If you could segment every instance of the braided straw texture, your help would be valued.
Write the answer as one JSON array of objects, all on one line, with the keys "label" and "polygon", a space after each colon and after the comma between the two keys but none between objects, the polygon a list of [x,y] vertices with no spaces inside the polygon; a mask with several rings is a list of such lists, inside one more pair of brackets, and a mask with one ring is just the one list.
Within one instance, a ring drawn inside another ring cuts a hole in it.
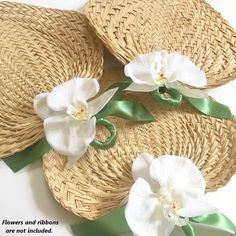
[{"label": "braided straw texture", "polygon": [[[100,150],[90,147],[84,156],[79,160],[75,166],[68,168],[66,165],[66,158],[51,151],[43,157],[45,178],[54,197],[64,207],[75,214],[89,219],[93,219],[101,216],[124,204],[127,200],[129,190],[133,182],[131,175],[131,166],[138,153],[148,152],[156,156],[167,154],[173,154],[188,157],[200,168],[207,182],[207,190],[212,191],[226,184],[229,179],[236,171],[236,149],[235,145],[236,139],[236,124],[235,120],[222,120],[204,116],[192,110],[192,108],[185,104],[178,108],[163,106],[156,103],[149,95],[130,95],[130,99],[144,103],[149,110],[155,115],[157,121],[152,123],[137,123],[117,118],[109,118],[116,126],[118,130],[118,138],[114,147],[106,150]],[[118,78],[122,78],[122,71],[114,69],[105,73],[104,77],[101,81],[101,86],[106,87],[112,82],[114,83]],[[97,137],[103,140],[107,138],[108,132],[101,127],[97,127]]]},{"label": "braided straw texture", "polygon": [[0,157],[5,157],[22,150],[31,145],[44,136],[43,133],[42,121],[34,114],[33,105],[33,99],[36,94],[49,91],[57,85],[62,83],[67,80],[79,76],[100,78],[102,72],[103,58],[103,50],[101,44],[90,28],[85,17],[77,12],[39,8],[22,4],[0,3],[0,43],[1,47],[0,54],[0,139]]},{"label": "braided straw texture", "polygon": [[176,51],[189,57],[207,74],[208,82],[208,87],[221,85],[236,77],[236,33],[221,16],[208,4],[201,0],[123,0],[91,0],[86,7],[85,13],[90,23],[109,50],[116,56],[118,60],[125,64],[139,54],[161,50]]}]

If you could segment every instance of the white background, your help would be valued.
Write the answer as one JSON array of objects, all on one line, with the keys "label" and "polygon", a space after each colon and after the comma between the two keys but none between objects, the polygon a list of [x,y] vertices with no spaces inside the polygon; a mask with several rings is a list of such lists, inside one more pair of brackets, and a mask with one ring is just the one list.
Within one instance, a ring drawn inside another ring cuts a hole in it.
[{"label": "white background", "polygon": [[[1,160],[0,163],[0,185],[1,189],[0,198],[0,236],[11,235],[13,236],[22,234],[8,234],[4,233],[7,227],[1,225],[3,219],[12,220],[38,220],[43,219],[59,221],[59,225],[53,227],[53,234],[23,234],[25,236],[30,235],[47,236],[73,236],[68,225],[81,222],[81,219],[80,219],[64,209],[54,200],[48,189],[43,176],[42,165],[41,161],[37,161],[28,167],[15,174],[11,172]],[[208,198],[214,204],[236,224],[236,205],[235,201],[236,197],[236,176],[234,176],[226,187],[223,188],[214,193],[208,194]],[[86,0],[18,0],[17,2],[29,3],[41,6],[73,10],[81,10]],[[236,80],[230,84],[209,92],[211,95],[220,101],[229,104],[236,115]],[[221,12],[224,17],[229,21],[232,26],[236,29],[236,16],[235,12],[236,8],[236,0],[226,0],[222,1],[216,0],[208,0],[209,3],[216,9]],[[230,234],[203,227],[197,227],[197,235],[204,236],[219,236],[230,235]],[[173,232],[172,236],[179,236],[184,234],[178,228]]]}]

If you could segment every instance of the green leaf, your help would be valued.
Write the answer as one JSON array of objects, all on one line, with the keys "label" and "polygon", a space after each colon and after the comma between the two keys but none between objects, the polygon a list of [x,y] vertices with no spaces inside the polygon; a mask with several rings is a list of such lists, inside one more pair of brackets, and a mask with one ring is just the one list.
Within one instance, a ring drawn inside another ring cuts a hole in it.
[{"label": "green leaf", "polygon": [[95,116],[99,119],[108,116],[115,116],[134,121],[150,122],[155,121],[155,119],[150,113],[142,104],[134,102],[128,101],[111,101]]},{"label": "green leaf", "polygon": [[236,227],[233,222],[224,215],[221,213],[213,213],[215,214],[201,215],[203,216],[193,217],[189,219],[189,220],[194,223],[203,224],[210,226],[212,226],[225,230],[229,230],[235,233],[236,233]]},{"label": "green leaf", "polygon": [[195,236],[195,233],[193,228],[191,224],[186,224],[188,225],[182,226],[182,230],[183,230],[186,236]]},{"label": "green leaf", "polygon": [[84,223],[73,225],[71,225],[72,233],[73,231],[74,236],[117,236],[125,233],[130,231],[130,230],[127,223],[125,219],[124,210],[124,208],[119,208],[113,212],[103,217],[96,220],[91,221],[87,221]]},{"label": "green leaf", "polygon": [[26,166],[30,164],[36,160],[40,158],[51,149],[51,148],[44,137],[43,139],[42,139],[33,145],[22,151],[14,154],[14,155],[11,156],[3,159],[3,160],[7,165],[8,167],[12,169],[13,172],[16,172],[22,169]]},{"label": "green leaf", "polygon": [[232,119],[233,117],[233,116],[228,106],[222,104],[212,100],[209,98],[196,98],[186,97],[185,95],[185,97],[197,110],[206,115],[211,116],[218,118],[227,119]]}]

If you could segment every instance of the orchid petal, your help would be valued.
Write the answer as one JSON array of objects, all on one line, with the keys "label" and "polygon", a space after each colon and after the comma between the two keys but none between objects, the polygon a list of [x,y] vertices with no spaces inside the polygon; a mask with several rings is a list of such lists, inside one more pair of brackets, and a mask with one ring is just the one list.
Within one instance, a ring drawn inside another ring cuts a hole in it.
[{"label": "orchid petal", "polygon": [[163,212],[160,206],[158,206],[158,200],[152,192],[147,182],[143,178],[139,178],[132,187],[130,191],[128,203],[125,210],[125,216],[128,224],[130,228],[135,235],[142,236],[155,236],[159,235],[164,236],[168,236],[172,231],[174,227],[174,224],[170,222],[164,217]]},{"label": "orchid petal", "polygon": [[145,153],[138,155],[134,162],[133,161],[132,170],[132,174],[133,178],[135,181],[139,178],[143,178],[144,179],[149,183],[150,177],[149,171],[151,163],[154,161],[154,157],[148,153]]},{"label": "orchid petal", "polygon": [[75,103],[78,101],[85,101],[93,97],[98,93],[99,89],[99,85],[96,79],[86,78],[74,78],[56,87],[55,86],[49,95],[48,93],[47,101],[48,105],[52,110],[57,111],[64,111],[66,110],[68,105],[71,104]]},{"label": "orchid petal", "polygon": [[117,92],[118,88],[113,88],[115,89],[110,89],[108,90],[98,97],[88,102],[88,106],[90,118],[91,117],[95,115],[104,108],[104,107],[110,100],[114,95]]},{"label": "orchid petal", "polygon": [[154,157],[148,153],[144,153],[137,156],[137,157],[133,163],[132,168],[132,174],[133,178],[135,181],[139,178],[141,178],[145,179],[150,186],[153,192],[157,192],[157,191],[159,188],[160,187],[158,183],[154,182],[150,176],[150,166],[153,161],[154,161]]},{"label": "orchid petal", "polygon": [[150,92],[155,90],[159,87],[157,85],[141,84],[132,83],[124,90],[128,91],[141,92]]},{"label": "orchid petal", "polygon": [[207,81],[205,73],[196,66],[189,58],[182,55],[178,53],[170,53],[167,60],[166,61],[164,70],[165,72],[165,76],[169,82],[179,81],[188,85],[196,87],[203,87],[207,85]]},{"label": "orchid petal", "polygon": [[183,85],[179,82],[171,82],[173,83],[168,83],[167,86],[168,88],[172,88],[176,90],[185,96],[195,98],[207,98],[208,96],[204,91],[197,89],[192,89],[187,87]]},{"label": "orchid petal", "polygon": [[48,118],[44,122],[44,128],[46,137],[48,142],[53,149],[59,153],[63,155],[77,157],[77,159],[81,157],[86,151],[90,143],[94,140],[96,131],[96,119],[95,117],[91,119],[82,121],[75,120],[70,118],[66,116],[56,116]]},{"label": "orchid petal", "polygon": [[124,71],[125,75],[130,78],[132,79],[135,84],[154,85],[155,85],[154,79],[156,79],[155,77],[158,71],[159,73],[161,69],[161,60],[164,52],[150,52],[152,53],[143,54],[138,56],[125,66]]},{"label": "orchid petal", "polygon": [[211,214],[217,212],[218,210],[217,208],[208,203],[207,202],[207,201],[202,198],[203,199],[188,198],[184,203],[184,207],[179,210],[178,210],[177,214],[180,216],[185,217],[195,217],[197,216]]},{"label": "orchid petal", "polygon": [[171,188],[177,191],[186,193],[190,196],[198,198],[198,197],[203,196],[205,189],[205,181],[201,173],[197,167],[193,164],[191,160],[183,157],[171,156],[166,155],[155,159],[152,163],[150,167],[150,175],[152,179],[160,184],[160,186],[168,189]]},{"label": "orchid petal", "polygon": [[38,117],[39,117],[43,120],[51,116],[55,115],[55,112],[50,109],[47,104],[47,99],[48,93],[42,93],[37,95],[36,95],[33,102],[34,108],[34,110]]}]

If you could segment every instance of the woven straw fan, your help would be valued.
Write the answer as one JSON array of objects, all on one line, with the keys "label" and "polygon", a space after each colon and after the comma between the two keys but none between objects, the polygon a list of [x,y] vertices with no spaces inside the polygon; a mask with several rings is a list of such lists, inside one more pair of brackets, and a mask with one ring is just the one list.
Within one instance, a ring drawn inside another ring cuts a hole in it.
[{"label": "woven straw fan", "polygon": [[[66,158],[52,151],[45,155],[43,159],[45,176],[51,191],[58,202],[64,207],[75,214],[89,219],[93,219],[101,216],[126,203],[127,198],[130,188],[133,183],[131,175],[131,166],[133,161],[137,155],[144,152],[148,152],[156,156],[167,154],[173,154],[188,157],[200,168],[207,182],[207,190],[211,191],[225,185],[230,178],[236,171],[236,149],[235,145],[236,139],[236,120],[223,120],[205,116],[198,113],[185,103],[179,108],[160,105],[147,95],[138,95],[130,95],[129,99],[142,102],[155,116],[158,121],[151,123],[137,123],[117,118],[110,118],[117,128],[118,132],[118,138],[116,144],[112,147],[106,150],[100,150],[90,147],[83,157],[71,168],[65,167],[66,163]],[[102,89],[106,88],[111,84],[123,78],[123,69],[114,68],[106,71],[103,77],[100,81]],[[97,127],[97,138],[102,140],[106,139],[109,133],[101,127]]]},{"label": "woven straw fan", "polygon": [[6,157],[16,152],[21,151],[30,146],[43,137],[44,133],[43,129],[42,122],[35,114],[33,108],[33,99],[35,95],[44,92],[49,91],[55,86],[62,83],[66,80],[79,76],[99,78],[101,74],[103,61],[102,50],[102,46],[88,25],[86,18],[77,12],[56,10],[39,8],[22,4],[0,3],[0,43],[1,47],[0,58],[0,121],[0,157]]},{"label": "woven straw fan", "polygon": [[221,85],[236,77],[236,33],[221,16],[208,4],[203,0],[125,0],[91,0],[86,7],[85,13],[90,23],[109,50],[116,56],[118,60],[125,64],[139,54],[161,50],[176,51],[189,57],[206,73],[208,80],[208,87]]}]

